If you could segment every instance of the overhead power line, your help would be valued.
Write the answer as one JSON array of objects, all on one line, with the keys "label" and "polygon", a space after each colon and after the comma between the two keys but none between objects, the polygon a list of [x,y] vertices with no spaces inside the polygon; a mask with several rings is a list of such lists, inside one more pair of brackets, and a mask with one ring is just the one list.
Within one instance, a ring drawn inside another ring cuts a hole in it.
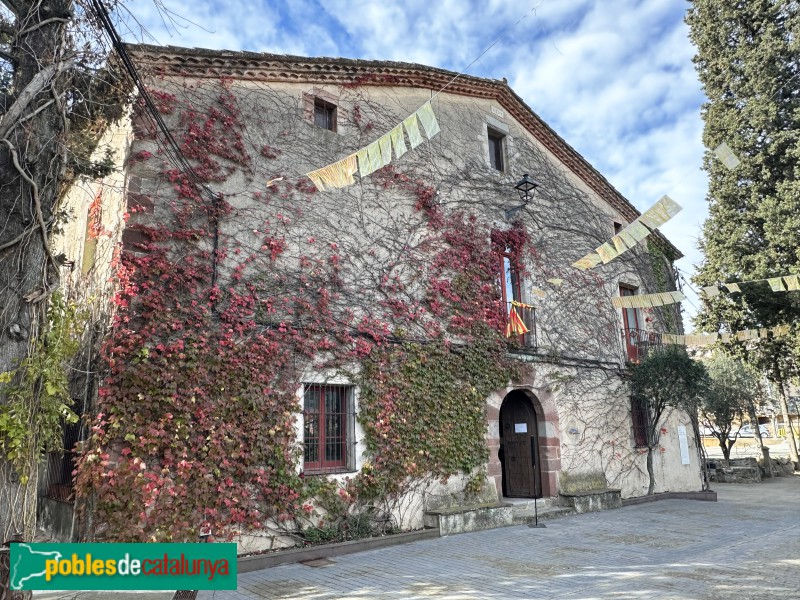
[{"label": "overhead power line", "polygon": [[122,64],[134,83],[145,104],[150,117],[166,141],[166,146],[161,146],[170,162],[186,174],[194,185],[203,192],[213,201],[219,201],[219,195],[212,191],[198,175],[184,154],[158,110],[126,49],[125,45],[113,24],[107,9],[100,0],[90,0],[90,5],[102,28],[108,36],[112,46]]}]

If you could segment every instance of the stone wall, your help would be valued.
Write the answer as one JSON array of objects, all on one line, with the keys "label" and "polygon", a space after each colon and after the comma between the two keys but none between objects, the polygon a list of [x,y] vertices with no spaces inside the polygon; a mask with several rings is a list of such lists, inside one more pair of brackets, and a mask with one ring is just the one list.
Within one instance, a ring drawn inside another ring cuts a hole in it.
[{"label": "stone wall", "polygon": [[[532,243],[523,265],[522,301],[536,305],[539,347],[517,355],[526,364],[521,378],[487,399],[488,476],[501,492],[498,420],[503,399],[510,390],[523,390],[536,409],[543,496],[557,496],[562,468],[572,477],[602,470],[611,486],[621,488],[624,496],[641,494],[647,481],[642,452],[634,447],[627,394],[619,374],[624,362],[621,312],[610,305],[621,284],[637,287],[642,294],[660,290],[646,242],[590,273],[577,272],[570,264],[613,236],[615,222],[625,225],[636,215],[631,205],[618,201],[612,188],[600,190],[591,169],[541,141],[553,131],[532,129],[527,121],[483,91],[498,82],[482,81],[483,92],[439,93],[432,104],[442,132],[376,173],[345,189],[314,192],[302,174],[338,160],[371,143],[432,97],[427,86],[394,85],[388,79],[372,85],[368,77],[344,86],[310,73],[288,82],[239,76],[234,72],[224,81],[188,69],[179,75],[155,74],[148,82],[164,100],[174,93],[177,103],[162,115],[180,141],[185,132],[184,111],[189,105],[194,116],[212,111],[221,95],[230,96],[240,114],[244,129],[236,132],[250,161],[246,169],[232,163],[226,176],[208,185],[213,192],[223,194],[233,211],[219,220],[218,237],[222,244],[235,239],[244,256],[264,257],[264,230],[280,231],[287,246],[274,260],[239,264],[231,254],[220,264],[218,285],[224,287],[231,277],[254,277],[268,271],[289,274],[299,272],[304,254],[316,258],[312,239],[335,245],[344,259],[337,267],[338,316],[366,316],[391,323],[391,313],[375,284],[393,270],[414,301],[422,300],[414,278],[425,273],[395,268],[412,259],[423,266],[430,257],[425,218],[408,186],[397,185],[395,175],[436,190],[432,202],[443,215],[466,212],[489,230],[508,230],[507,209],[520,203],[512,186],[525,172],[541,183],[531,204],[517,214]],[[143,226],[167,222],[175,196],[174,185],[153,134],[139,126],[127,155],[128,207],[135,210],[121,239],[127,252],[137,253]],[[675,428],[689,421],[676,411],[666,418],[656,465],[658,491],[700,488],[698,462],[692,453],[689,466],[681,464]],[[308,117],[308,96],[336,103],[336,131],[320,129]],[[504,166],[499,171],[489,165],[487,134],[491,129],[504,135]],[[402,524],[420,524],[424,497],[417,495],[404,502]],[[670,308],[643,313],[643,328],[666,330]],[[197,246],[212,250],[212,241],[200,238]],[[427,332],[422,328],[403,335],[423,337]],[[279,174],[284,181],[268,186]]]}]

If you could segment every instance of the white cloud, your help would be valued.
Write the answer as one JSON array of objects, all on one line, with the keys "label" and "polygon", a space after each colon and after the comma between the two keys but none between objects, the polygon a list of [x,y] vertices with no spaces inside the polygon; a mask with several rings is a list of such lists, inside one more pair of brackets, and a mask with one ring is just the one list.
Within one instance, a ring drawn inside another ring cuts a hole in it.
[{"label": "white cloud", "polygon": [[[191,25],[178,36],[167,37],[153,6],[146,3],[131,5],[138,19],[163,43],[194,47],[416,62],[461,71],[505,31],[503,36],[468,73],[498,79],[504,76],[527,103],[642,211],[666,192],[684,206],[684,211],[662,229],[687,256],[679,266],[689,273],[700,258],[695,242],[706,213],[704,174],[699,170],[702,153],[700,109],[703,98],[691,61],[694,51],[688,40],[682,6],[672,0],[617,0],[610,2],[544,0],[524,5],[517,0],[464,1],[460,0],[385,2],[374,0],[294,0],[290,2],[186,0],[165,0],[165,5],[212,33]],[[519,26],[510,26],[524,16]]]}]

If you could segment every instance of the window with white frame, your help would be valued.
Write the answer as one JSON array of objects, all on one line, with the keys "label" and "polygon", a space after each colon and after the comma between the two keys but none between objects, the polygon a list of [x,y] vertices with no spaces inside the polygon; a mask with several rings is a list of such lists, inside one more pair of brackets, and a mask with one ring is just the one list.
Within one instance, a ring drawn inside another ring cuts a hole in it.
[{"label": "window with white frame", "polygon": [[349,385],[305,384],[303,398],[303,417],[304,471],[308,473],[325,473],[346,472],[354,469],[355,427],[354,387]]}]

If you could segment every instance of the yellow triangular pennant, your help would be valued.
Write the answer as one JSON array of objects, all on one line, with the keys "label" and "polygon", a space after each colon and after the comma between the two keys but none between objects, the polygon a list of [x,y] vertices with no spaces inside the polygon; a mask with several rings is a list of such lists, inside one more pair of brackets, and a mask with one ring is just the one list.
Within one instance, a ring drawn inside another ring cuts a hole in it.
[{"label": "yellow triangular pennant", "polygon": [[428,139],[432,138],[441,131],[431,105],[430,101],[422,106],[417,112],[419,120],[422,124]]},{"label": "yellow triangular pennant", "polygon": [[407,148],[405,141],[402,124],[399,124],[389,133],[396,157],[398,159],[407,152]]},{"label": "yellow triangular pennant", "polygon": [[417,114],[413,113],[403,121],[403,124],[409,137],[409,140],[412,150],[424,142],[424,140],[418,127]]},{"label": "yellow triangular pennant", "polygon": [[788,291],[800,291],[800,276],[796,275],[790,275],[783,278],[786,284]]}]

